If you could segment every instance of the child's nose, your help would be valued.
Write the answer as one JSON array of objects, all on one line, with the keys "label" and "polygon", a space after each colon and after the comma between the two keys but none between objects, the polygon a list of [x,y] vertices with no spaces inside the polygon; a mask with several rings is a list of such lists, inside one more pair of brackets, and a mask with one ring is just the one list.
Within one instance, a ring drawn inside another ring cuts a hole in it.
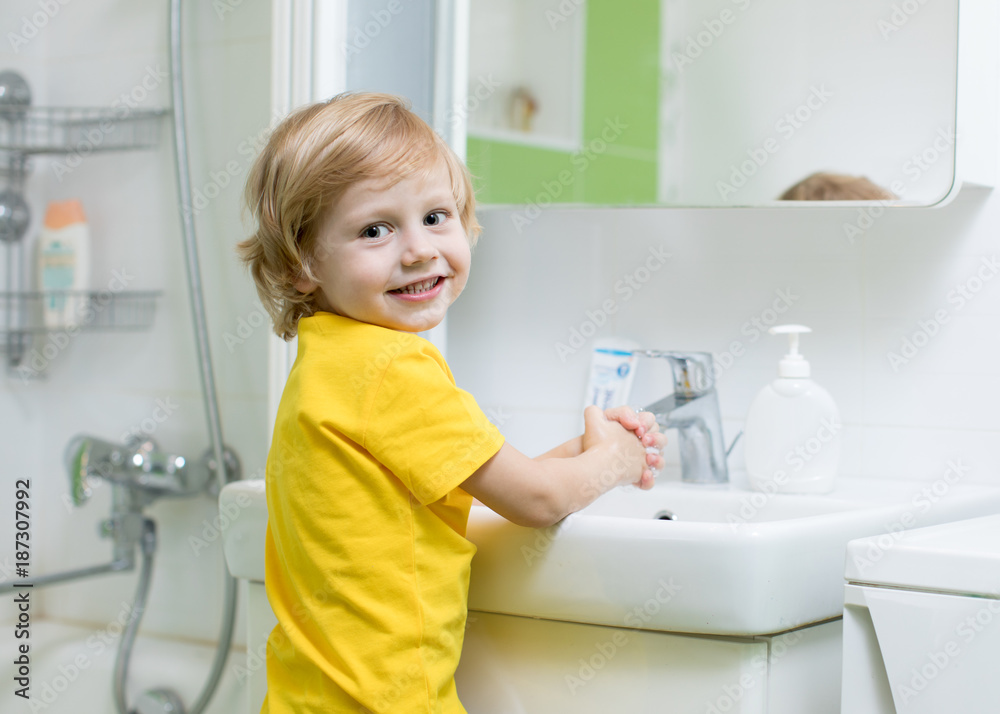
[{"label": "child's nose", "polygon": [[404,232],[403,241],[404,246],[402,259],[404,264],[408,265],[425,262],[430,260],[437,255],[437,249],[427,231],[418,228]]}]

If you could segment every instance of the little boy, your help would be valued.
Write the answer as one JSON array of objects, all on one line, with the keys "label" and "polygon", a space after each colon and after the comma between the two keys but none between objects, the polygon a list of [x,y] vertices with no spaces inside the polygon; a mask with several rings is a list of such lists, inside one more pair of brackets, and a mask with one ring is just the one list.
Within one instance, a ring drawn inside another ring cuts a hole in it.
[{"label": "little boy", "polygon": [[326,714],[337,712],[463,713],[453,682],[463,640],[471,559],[476,547],[464,537],[473,496],[519,526],[549,526],[617,485],[633,483],[649,489],[664,441],[651,416],[622,408],[603,413],[593,406],[585,411],[585,434],[533,460],[509,447],[469,394],[457,388],[447,364],[433,345],[416,334],[438,325],[466,284],[477,226],[469,174],[443,141],[396,96],[350,93],[294,112],[276,128],[249,175],[245,199],[258,225],[255,234],[238,246],[280,337],[298,336],[298,353],[279,406],[267,468],[266,589],[279,623],[267,641],[268,692],[262,711],[274,714]]}]

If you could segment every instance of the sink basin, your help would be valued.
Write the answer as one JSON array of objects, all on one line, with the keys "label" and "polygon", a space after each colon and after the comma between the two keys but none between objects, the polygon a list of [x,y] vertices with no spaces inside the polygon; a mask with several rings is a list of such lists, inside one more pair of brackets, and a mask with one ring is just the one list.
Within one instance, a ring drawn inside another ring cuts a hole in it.
[{"label": "sink basin", "polygon": [[[835,492],[824,496],[771,495],[739,489],[739,474],[733,474],[736,484],[722,488],[665,481],[647,492],[621,488],[604,495],[588,508],[545,530],[515,526],[483,506],[472,506],[467,536],[477,545],[470,586],[470,609],[566,621],[677,632],[741,636],[772,634],[842,615],[846,543],[854,539],[1000,512],[1000,489],[975,485],[839,478]],[[267,517],[263,480],[248,480],[226,485],[220,495],[224,548],[230,571],[239,578],[264,580],[264,536]],[[660,520],[667,510],[675,520]]]},{"label": "sink basin", "polygon": [[575,622],[686,633],[744,636],[771,634],[838,617],[842,614],[846,543],[861,536],[898,533],[902,530],[1000,512],[1000,488],[959,484],[840,478],[833,493],[822,496],[775,495],[742,490],[735,485],[716,487],[666,481],[645,492],[630,488],[613,491],[549,529],[532,530],[512,525],[483,506],[473,506],[467,535],[477,546],[470,588],[470,609]]},{"label": "sink basin", "polygon": [[624,518],[672,520],[685,523],[727,523],[734,526],[745,523],[758,523],[810,517],[859,509],[857,502],[835,498],[761,493],[682,484],[674,484],[657,489],[655,497],[637,489],[617,489],[605,495],[581,512],[585,515]]}]

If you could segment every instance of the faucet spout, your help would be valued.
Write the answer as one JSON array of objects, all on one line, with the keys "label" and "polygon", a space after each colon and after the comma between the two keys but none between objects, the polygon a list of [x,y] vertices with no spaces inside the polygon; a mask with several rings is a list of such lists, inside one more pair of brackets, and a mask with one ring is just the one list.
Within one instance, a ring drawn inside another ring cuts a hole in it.
[{"label": "faucet spout", "polygon": [[663,429],[678,429],[683,482],[704,484],[723,484],[729,481],[720,411],[712,370],[712,357],[710,353],[639,350],[636,354],[652,357],[669,359],[674,379],[674,392],[646,407],[645,411],[652,412]]}]

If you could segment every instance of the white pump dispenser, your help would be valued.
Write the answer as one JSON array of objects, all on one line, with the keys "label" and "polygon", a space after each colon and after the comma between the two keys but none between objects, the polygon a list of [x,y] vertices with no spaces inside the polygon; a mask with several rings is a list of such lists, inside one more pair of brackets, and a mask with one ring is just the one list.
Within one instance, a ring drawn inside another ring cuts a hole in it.
[{"label": "white pump dispenser", "polygon": [[777,378],[761,390],[750,407],[745,428],[745,461],[751,488],[774,493],[826,493],[833,489],[840,453],[840,435],[841,425],[836,405],[829,393],[810,379],[810,365],[799,352],[799,334],[811,332],[810,328],[799,325],[784,325],[771,328],[770,334],[788,334],[790,344],[789,353],[779,362]]}]

